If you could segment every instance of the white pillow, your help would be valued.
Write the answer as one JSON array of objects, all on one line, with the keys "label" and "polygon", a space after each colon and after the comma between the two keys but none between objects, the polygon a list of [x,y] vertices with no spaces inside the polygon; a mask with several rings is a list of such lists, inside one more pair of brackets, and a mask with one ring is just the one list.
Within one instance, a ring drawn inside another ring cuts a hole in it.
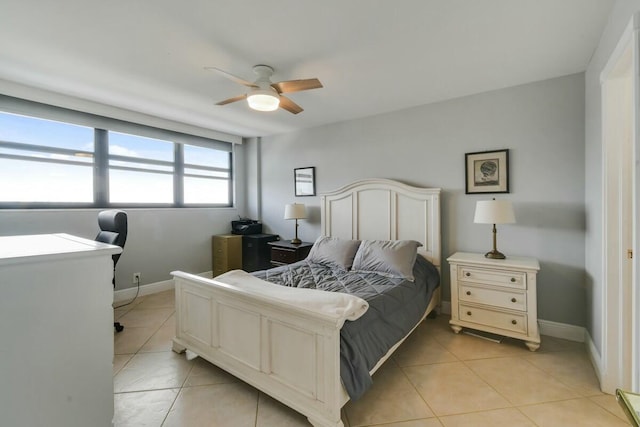
[{"label": "white pillow", "polygon": [[321,264],[337,266],[348,271],[351,267],[360,243],[358,240],[345,240],[331,237],[321,236],[315,242],[307,257],[307,261]]},{"label": "white pillow", "polygon": [[387,277],[404,279],[414,281],[413,268],[417,254],[417,248],[423,246],[421,243],[411,240],[389,241],[363,240],[360,245],[354,259],[352,269],[354,271],[364,273],[375,273],[383,275]]}]

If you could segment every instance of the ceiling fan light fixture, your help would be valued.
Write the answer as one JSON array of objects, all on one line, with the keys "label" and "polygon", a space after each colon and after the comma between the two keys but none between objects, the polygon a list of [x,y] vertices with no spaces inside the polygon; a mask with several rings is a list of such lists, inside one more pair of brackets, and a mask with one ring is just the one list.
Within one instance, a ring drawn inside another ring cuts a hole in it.
[{"label": "ceiling fan light fixture", "polygon": [[272,91],[268,90],[259,89],[254,91],[247,96],[247,101],[250,108],[259,111],[274,111],[278,109],[280,102],[279,96]]}]

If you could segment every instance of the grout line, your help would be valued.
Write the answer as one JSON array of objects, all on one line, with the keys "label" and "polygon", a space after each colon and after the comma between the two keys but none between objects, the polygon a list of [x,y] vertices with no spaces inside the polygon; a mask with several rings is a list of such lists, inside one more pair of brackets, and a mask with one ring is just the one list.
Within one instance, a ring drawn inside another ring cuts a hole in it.
[{"label": "grout line", "polygon": [[112,378],[115,379],[116,375],[118,375],[129,363],[135,354],[135,353],[115,354],[114,352],[114,359],[116,355],[117,356],[130,356],[126,362],[120,368],[117,372],[114,372]]},{"label": "grout line", "polygon": [[[628,420],[623,412],[622,415],[625,417],[623,417],[618,414],[599,404],[593,400],[591,399],[594,397],[600,397],[598,396],[590,396],[586,398],[599,407],[603,409],[607,412],[626,422],[628,422]],[[617,400],[615,396],[606,394],[604,395],[609,396]],[[621,410],[620,406],[619,409]]]},{"label": "grout line", "polygon": [[178,387],[161,387],[163,388],[146,389],[138,390],[126,391],[118,392],[114,392],[114,395],[135,394],[133,393],[146,393],[155,391],[176,390],[180,390],[180,388]]},{"label": "grout line", "polygon": [[[573,388],[575,386],[580,387],[580,383],[570,384],[557,376],[551,371],[542,367],[536,365],[532,362],[527,359],[529,358],[522,358],[526,361],[531,364],[534,368],[538,369],[562,384],[573,391],[581,397],[587,397],[600,396],[598,395],[584,395]],[[573,350],[562,350],[560,351],[554,352],[554,355],[562,353],[578,353]],[[594,378],[597,380],[597,377],[593,371]],[[592,369],[591,365],[589,365]]]},{"label": "grout line", "polygon": [[168,416],[175,405],[176,402],[182,391],[182,388],[180,388],[176,394],[174,399],[166,413],[161,423],[161,426],[163,426],[166,421],[168,417]]},{"label": "grout line", "polygon": [[188,373],[186,374],[181,386],[178,388],[178,392],[175,397],[166,414],[162,421],[161,426],[163,426],[166,421],[168,416],[175,405],[175,404],[182,393],[184,388],[184,385],[186,382],[195,366],[195,363],[189,363],[191,364],[191,368],[190,368]]},{"label": "grout line", "polygon": [[[395,363],[397,368],[398,368],[409,384],[414,390],[421,400],[422,400],[433,415],[435,417],[437,417],[437,415],[433,408],[432,408],[416,387],[402,367],[401,368],[393,357],[390,359]],[[438,421],[440,421],[439,419],[438,417]]]},{"label": "grout line", "polygon": [[[585,396],[578,395],[578,396],[550,400],[546,400],[541,402],[537,402],[524,404],[519,405],[514,402],[507,396],[505,396],[498,390],[481,377],[479,374],[474,371],[472,367],[463,362],[467,368],[471,370],[474,374],[484,382],[497,393],[510,403],[514,408],[520,407],[537,405],[570,400],[574,400],[580,398],[585,398]],[[533,365],[532,363],[521,357],[515,356],[505,356],[504,358],[512,358],[521,359],[526,362],[533,366],[536,369],[540,369]],[[566,386],[564,383],[549,374],[553,379],[557,381]],[[571,391],[575,391],[570,388],[571,387],[566,387]],[[479,359],[473,359],[476,360],[481,360]]]},{"label": "grout line", "polygon": [[515,409],[525,417],[525,419],[529,420],[534,426],[540,427],[537,423],[520,409],[520,407],[515,407]]}]

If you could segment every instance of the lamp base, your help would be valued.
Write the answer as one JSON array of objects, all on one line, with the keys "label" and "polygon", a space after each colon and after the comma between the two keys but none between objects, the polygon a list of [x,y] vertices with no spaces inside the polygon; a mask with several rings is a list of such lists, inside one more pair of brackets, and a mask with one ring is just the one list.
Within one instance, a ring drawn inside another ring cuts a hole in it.
[{"label": "lamp base", "polygon": [[291,244],[298,245],[302,243],[301,239],[295,238],[291,240]]},{"label": "lamp base", "polygon": [[493,250],[488,252],[484,255],[486,258],[495,259],[505,259],[506,257],[504,254],[496,250]]}]

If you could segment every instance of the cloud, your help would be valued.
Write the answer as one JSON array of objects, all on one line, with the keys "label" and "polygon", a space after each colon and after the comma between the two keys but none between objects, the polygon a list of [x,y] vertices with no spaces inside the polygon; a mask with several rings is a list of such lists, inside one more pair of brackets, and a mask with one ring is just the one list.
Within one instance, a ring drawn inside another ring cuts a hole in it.
[{"label": "cloud", "polygon": [[113,155],[117,155],[135,157],[139,157],[137,158],[143,157],[135,151],[127,148],[113,144],[109,144],[109,154]]}]

